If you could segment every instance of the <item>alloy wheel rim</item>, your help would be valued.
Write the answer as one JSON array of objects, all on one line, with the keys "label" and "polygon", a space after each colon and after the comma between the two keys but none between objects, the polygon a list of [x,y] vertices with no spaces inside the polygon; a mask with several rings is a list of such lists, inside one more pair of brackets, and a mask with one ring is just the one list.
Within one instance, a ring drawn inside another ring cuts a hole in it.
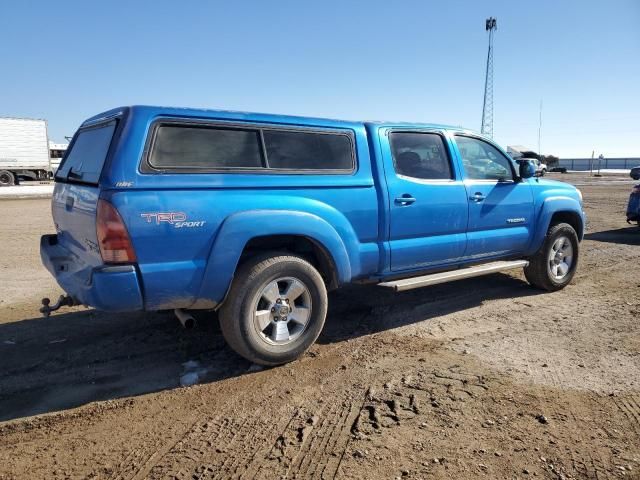
[{"label": "alloy wheel rim", "polygon": [[551,276],[557,281],[563,280],[569,273],[573,264],[573,249],[572,244],[569,238],[565,236],[560,236],[553,243],[550,250],[548,260],[548,266]]},{"label": "alloy wheel rim", "polygon": [[262,340],[269,345],[285,345],[295,341],[302,335],[307,328],[312,313],[311,295],[308,287],[300,279],[293,277],[280,277],[263,285],[253,303],[253,321],[254,327]]}]

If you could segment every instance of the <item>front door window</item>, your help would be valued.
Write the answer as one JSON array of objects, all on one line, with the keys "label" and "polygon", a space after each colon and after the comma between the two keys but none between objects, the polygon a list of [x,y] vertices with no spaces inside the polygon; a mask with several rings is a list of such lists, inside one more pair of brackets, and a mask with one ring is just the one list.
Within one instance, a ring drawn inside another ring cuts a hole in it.
[{"label": "front door window", "polygon": [[485,180],[508,181],[514,179],[512,165],[508,158],[492,145],[478,138],[462,136],[456,136],[456,141],[465,170],[467,178],[475,180]]}]

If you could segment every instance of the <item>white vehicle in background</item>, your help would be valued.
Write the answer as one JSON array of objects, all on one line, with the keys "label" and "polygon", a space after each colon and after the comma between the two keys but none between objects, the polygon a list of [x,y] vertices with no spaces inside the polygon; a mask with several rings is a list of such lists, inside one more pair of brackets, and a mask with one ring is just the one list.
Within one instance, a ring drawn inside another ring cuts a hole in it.
[{"label": "white vehicle in background", "polygon": [[49,178],[51,171],[49,153],[49,146],[46,121],[39,119],[11,118],[0,118],[0,186],[7,186],[17,184],[20,178],[38,180]]},{"label": "white vehicle in background", "polygon": [[536,166],[536,175],[539,176],[543,176],[547,173],[548,169],[547,165],[539,160],[537,159],[532,159],[534,163]]},{"label": "white vehicle in background", "polygon": [[66,151],[68,147],[68,143],[55,143],[50,141],[49,144],[50,168],[51,174],[55,175],[56,172]]},{"label": "white vehicle in background", "polygon": [[524,146],[520,145],[507,146],[507,151],[513,160],[517,161],[524,158],[535,163],[536,169],[535,176],[544,176],[548,170],[548,166],[544,163],[539,160],[540,156],[532,150]]}]

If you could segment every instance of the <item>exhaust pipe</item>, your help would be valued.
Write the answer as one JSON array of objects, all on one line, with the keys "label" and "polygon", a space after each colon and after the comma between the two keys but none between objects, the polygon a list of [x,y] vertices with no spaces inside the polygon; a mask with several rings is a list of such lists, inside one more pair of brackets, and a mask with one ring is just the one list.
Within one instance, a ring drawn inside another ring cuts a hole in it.
[{"label": "exhaust pipe", "polygon": [[175,309],[174,312],[176,316],[182,325],[186,329],[191,329],[195,326],[196,322],[195,318],[190,314],[186,312],[182,309]]}]

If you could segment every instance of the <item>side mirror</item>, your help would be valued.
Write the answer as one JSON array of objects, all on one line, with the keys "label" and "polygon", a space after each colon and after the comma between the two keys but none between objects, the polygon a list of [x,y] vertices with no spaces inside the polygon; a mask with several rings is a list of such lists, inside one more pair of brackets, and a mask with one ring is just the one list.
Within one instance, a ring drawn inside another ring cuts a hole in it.
[{"label": "side mirror", "polygon": [[519,167],[519,176],[523,179],[531,178],[535,176],[536,168],[533,162],[527,159],[518,159]]}]

